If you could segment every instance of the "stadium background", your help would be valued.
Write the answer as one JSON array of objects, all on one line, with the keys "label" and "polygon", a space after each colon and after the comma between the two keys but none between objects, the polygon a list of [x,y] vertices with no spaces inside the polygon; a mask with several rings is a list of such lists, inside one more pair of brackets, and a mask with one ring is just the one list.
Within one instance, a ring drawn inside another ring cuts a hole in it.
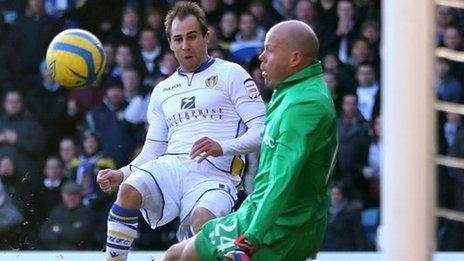
[{"label": "stadium background", "polygon": [[[115,197],[102,194],[94,182],[98,169],[123,166],[139,150],[145,134],[147,96],[155,84],[175,71],[177,64],[168,47],[163,27],[164,14],[175,1],[108,1],[15,0],[0,2],[0,92],[2,99],[0,118],[0,216],[5,222],[0,224],[0,249],[41,250],[102,250],[105,240],[106,212]],[[275,0],[271,1],[203,0],[198,1],[207,14],[212,38],[209,48],[211,55],[235,61],[247,68],[261,90],[264,100],[269,99],[270,92],[264,86],[256,56],[260,53],[265,32],[279,20],[298,19],[311,25],[320,36],[321,50],[320,57],[325,69],[324,75],[331,89],[338,114],[340,148],[332,192],[333,198],[327,235],[322,251],[372,251],[377,249],[376,234],[380,216],[380,188],[382,144],[382,130],[380,98],[381,63],[380,46],[380,0]],[[108,57],[108,66],[101,81],[84,89],[70,91],[51,82],[43,64],[46,48],[55,34],[67,28],[83,28],[97,35],[103,43]],[[463,101],[464,68],[462,63],[439,58],[436,63],[436,82],[434,86],[439,100],[458,103]],[[464,24],[462,11],[444,6],[436,6],[436,44],[455,50],[463,51],[462,29]],[[460,115],[440,112],[437,123],[439,154],[464,157],[464,129]],[[438,170],[437,195],[439,205],[449,209],[464,210],[464,182],[461,170],[440,166]],[[436,232],[437,250],[461,252],[464,248],[464,223],[439,218]],[[176,222],[153,232],[142,222],[135,250],[163,250],[174,242]],[[76,187],[63,185],[70,180],[80,184],[82,194],[81,205],[62,204],[60,192],[74,194]]]}]

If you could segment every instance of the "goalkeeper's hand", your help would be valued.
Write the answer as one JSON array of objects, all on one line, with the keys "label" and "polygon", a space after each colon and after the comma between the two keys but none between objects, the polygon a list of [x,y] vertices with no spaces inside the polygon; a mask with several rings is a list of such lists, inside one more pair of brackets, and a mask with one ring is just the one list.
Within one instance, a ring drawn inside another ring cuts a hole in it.
[{"label": "goalkeeper's hand", "polygon": [[255,249],[252,245],[247,239],[245,235],[240,235],[234,242],[234,243],[237,247],[237,248],[227,253],[225,256],[228,260],[239,261],[247,261],[251,260],[251,256],[253,255],[256,250]]}]

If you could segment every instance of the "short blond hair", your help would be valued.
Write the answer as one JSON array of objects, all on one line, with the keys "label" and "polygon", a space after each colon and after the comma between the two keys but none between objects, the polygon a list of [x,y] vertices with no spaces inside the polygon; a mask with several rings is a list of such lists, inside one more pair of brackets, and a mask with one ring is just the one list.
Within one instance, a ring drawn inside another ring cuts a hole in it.
[{"label": "short blond hair", "polygon": [[208,29],[204,12],[197,3],[186,1],[181,1],[176,3],[174,7],[170,10],[166,16],[165,21],[165,27],[167,38],[170,39],[171,35],[172,22],[176,17],[183,21],[187,16],[191,15],[195,16],[200,25],[201,32],[204,37],[206,34]]}]

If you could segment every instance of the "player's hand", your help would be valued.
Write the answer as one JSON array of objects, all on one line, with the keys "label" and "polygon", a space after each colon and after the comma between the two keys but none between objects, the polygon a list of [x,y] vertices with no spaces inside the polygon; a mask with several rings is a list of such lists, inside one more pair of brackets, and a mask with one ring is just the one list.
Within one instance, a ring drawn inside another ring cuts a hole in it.
[{"label": "player's hand", "polygon": [[224,256],[229,260],[236,260],[236,261],[240,260],[247,261],[251,260],[251,256],[255,253],[255,249],[252,245],[247,239],[245,235],[240,235],[234,242],[234,243],[237,247],[236,249],[229,252]]},{"label": "player's hand", "polygon": [[203,161],[205,159],[209,156],[218,157],[218,156],[222,156],[223,154],[222,148],[219,143],[207,137],[203,137],[196,141],[193,145],[190,154],[191,159],[198,157],[196,156],[200,156],[199,162]]},{"label": "player's hand", "polygon": [[123,180],[123,175],[122,171],[118,170],[105,169],[98,171],[97,178],[97,182],[102,190],[106,193],[110,193],[117,189],[122,182]]}]

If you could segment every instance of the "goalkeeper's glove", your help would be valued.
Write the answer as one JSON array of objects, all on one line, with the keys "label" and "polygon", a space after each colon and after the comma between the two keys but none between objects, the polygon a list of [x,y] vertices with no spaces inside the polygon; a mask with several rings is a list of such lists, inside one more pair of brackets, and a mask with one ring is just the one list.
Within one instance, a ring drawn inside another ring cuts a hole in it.
[{"label": "goalkeeper's glove", "polygon": [[225,256],[227,259],[235,261],[247,261],[251,260],[251,256],[253,255],[256,250],[255,249],[252,245],[247,239],[245,235],[240,235],[234,242],[234,243],[237,247],[237,248],[227,253]]}]

